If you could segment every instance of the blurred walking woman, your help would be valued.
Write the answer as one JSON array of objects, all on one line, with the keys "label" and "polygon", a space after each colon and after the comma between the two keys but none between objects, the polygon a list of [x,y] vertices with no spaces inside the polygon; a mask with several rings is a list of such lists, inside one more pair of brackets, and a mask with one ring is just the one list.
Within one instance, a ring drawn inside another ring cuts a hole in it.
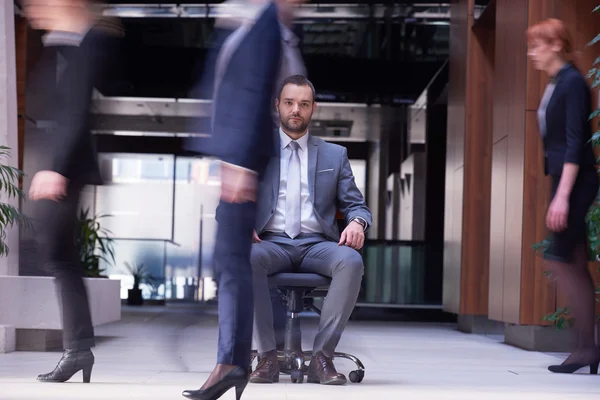
[{"label": "blurred walking woman", "polygon": [[551,203],[547,212],[546,223],[552,234],[551,243],[544,256],[549,270],[557,280],[559,287],[567,297],[568,304],[575,321],[575,329],[577,336],[577,347],[563,364],[550,366],[549,370],[556,373],[572,373],[583,367],[590,366],[591,373],[596,374],[600,358],[600,352],[594,341],[595,303],[593,281],[587,267],[587,234],[585,217],[598,192],[599,184],[592,147],[589,142],[592,134],[589,118],[591,111],[591,92],[584,77],[569,60],[573,54],[573,47],[567,28],[561,20],[549,19],[529,28],[527,32],[529,48],[528,54],[535,68],[545,72],[550,78],[538,109],[538,121],[545,152],[545,171],[552,179]]},{"label": "blurred walking woman", "polygon": [[37,240],[43,257],[43,267],[54,276],[62,314],[64,354],[53,372],[37,376],[40,382],[64,382],[82,370],[84,382],[89,382],[94,361],[91,348],[94,344],[94,333],[86,290],[83,279],[83,271],[75,244],[78,202],[83,186],[102,183],[89,125],[89,112],[93,88],[98,86],[104,78],[113,42],[120,33],[117,28],[100,21],[85,0],[22,0],[25,16],[33,28],[46,31],[41,57],[32,74],[28,90],[28,113],[34,120],[51,121],[43,127],[36,126],[28,131],[36,152],[36,173],[32,180],[28,196],[34,201],[33,217]]}]

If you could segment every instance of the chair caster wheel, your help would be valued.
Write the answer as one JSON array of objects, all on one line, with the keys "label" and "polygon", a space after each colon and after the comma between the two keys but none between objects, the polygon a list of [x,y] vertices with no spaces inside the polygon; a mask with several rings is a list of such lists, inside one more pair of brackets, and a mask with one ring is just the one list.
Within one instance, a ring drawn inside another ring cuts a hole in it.
[{"label": "chair caster wheel", "polygon": [[304,379],[304,375],[302,371],[298,370],[292,370],[290,376],[291,374],[291,379],[292,383],[303,383]]},{"label": "chair caster wheel", "polygon": [[350,371],[349,378],[352,383],[360,383],[363,381],[364,375],[364,370],[356,370],[351,372]]}]

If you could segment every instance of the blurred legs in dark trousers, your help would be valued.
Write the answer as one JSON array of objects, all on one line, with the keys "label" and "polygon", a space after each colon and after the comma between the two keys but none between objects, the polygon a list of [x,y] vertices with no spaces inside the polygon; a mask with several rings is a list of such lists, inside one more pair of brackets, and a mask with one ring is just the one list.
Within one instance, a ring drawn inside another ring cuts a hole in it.
[{"label": "blurred legs in dark trousers", "polygon": [[77,216],[78,204],[82,186],[70,186],[66,197],[59,202],[47,200],[41,200],[36,203],[36,227],[38,241],[43,259],[43,266],[54,277],[59,301],[61,306],[63,330],[63,345],[65,349],[74,349],[79,350],[90,349],[94,344],[94,332],[92,324],[87,291],[83,281],[84,273],[75,244],[75,240],[77,232]]},{"label": "blurred legs in dark trousers", "polygon": [[250,364],[253,327],[253,301],[252,268],[250,263],[251,241],[256,215],[256,203],[250,202],[238,204],[221,201],[219,205],[217,236],[214,256],[218,283],[218,300],[219,332],[217,364],[234,365],[246,370]]},{"label": "blurred legs in dark trousers", "polygon": [[90,349],[94,344],[94,334],[87,292],[83,279],[84,271],[82,267],[76,247],[77,221],[78,204],[82,185],[69,185],[66,196],[59,201],[43,200],[36,201],[35,224],[36,234],[41,252],[44,267],[55,279],[58,300],[60,304],[63,333],[63,356],[53,371],[38,376],[37,380],[43,382],[65,382],[81,370],[83,374],[83,381],[89,384],[95,359]]}]

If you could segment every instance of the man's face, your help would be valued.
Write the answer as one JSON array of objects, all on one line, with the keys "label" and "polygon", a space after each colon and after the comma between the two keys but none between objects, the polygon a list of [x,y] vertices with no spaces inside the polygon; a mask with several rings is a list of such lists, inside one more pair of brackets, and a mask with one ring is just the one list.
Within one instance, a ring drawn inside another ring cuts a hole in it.
[{"label": "man's face", "polygon": [[276,103],[276,107],[279,114],[281,125],[287,132],[299,134],[306,132],[316,107],[313,96],[312,89],[307,85],[302,85],[288,84],[283,89],[279,98]]}]

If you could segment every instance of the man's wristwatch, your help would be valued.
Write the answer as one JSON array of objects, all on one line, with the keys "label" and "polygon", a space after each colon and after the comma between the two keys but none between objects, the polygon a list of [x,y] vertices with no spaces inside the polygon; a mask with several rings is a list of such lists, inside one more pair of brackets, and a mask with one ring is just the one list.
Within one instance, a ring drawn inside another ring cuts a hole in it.
[{"label": "man's wristwatch", "polygon": [[362,218],[358,217],[354,217],[348,222],[356,222],[362,226],[363,230],[366,230],[367,226],[367,222]]}]

